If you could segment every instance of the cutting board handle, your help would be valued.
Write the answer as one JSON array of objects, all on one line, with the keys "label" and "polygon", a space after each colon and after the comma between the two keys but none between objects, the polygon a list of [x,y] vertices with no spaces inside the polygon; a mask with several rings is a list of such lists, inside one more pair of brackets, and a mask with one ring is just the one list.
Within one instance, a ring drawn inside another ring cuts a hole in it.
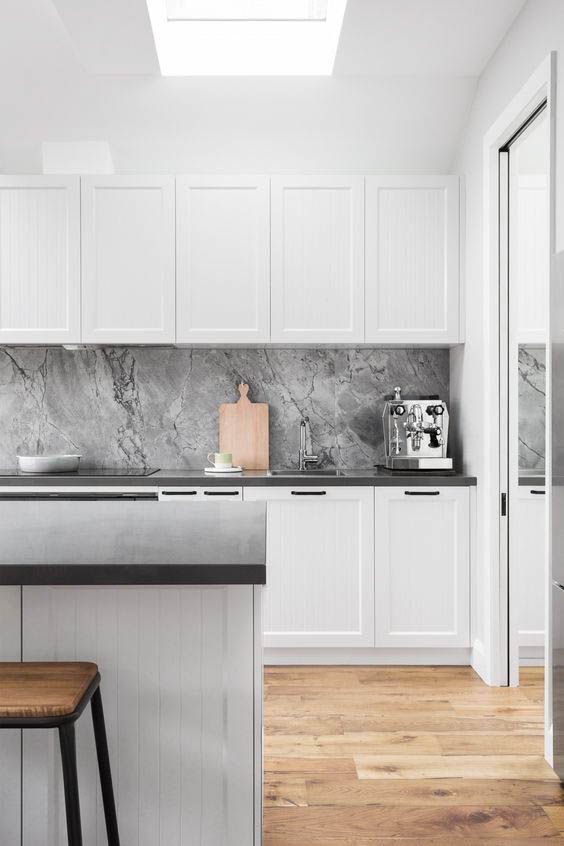
[{"label": "cutting board handle", "polygon": [[249,385],[245,383],[239,383],[238,389],[240,394],[240,398],[238,402],[246,402],[250,404],[250,400],[248,399]]}]

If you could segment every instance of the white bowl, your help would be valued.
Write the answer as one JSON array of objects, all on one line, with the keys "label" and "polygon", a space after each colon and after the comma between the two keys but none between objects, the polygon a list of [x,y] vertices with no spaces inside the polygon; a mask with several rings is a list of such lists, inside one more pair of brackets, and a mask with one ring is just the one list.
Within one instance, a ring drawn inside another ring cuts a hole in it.
[{"label": "white bowl", "polygon": [[17,456],[18,467],[21,472],[38,474],[59,473],[68,473],[78,471],[81,454],[75,454],[72,455]]}]

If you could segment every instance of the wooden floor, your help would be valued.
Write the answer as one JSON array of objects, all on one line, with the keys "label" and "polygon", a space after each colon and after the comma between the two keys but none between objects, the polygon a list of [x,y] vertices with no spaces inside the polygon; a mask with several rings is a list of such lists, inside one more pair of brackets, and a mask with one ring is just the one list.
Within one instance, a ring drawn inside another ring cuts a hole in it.
[{"label": "wooden floor", "polygon": [[266,669],[264,846],[375,846],[379,844],[487,844],[533,844],[564,840],[564,794],[552,770],[543,760],[543,681],[541,669],[523,670],[521,688],[488,688],[469,667],[274,667]]}]

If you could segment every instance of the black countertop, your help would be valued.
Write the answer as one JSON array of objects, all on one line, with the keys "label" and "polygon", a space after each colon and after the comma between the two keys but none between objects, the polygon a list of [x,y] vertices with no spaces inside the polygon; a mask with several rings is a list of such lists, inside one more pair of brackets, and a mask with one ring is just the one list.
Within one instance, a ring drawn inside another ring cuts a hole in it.
[{"label": "black countertop", "polygon": [[188,584],[215,585],[266,584],[266,503],[207,503],[205,507],[187,508],[183,504],[148,501],[90,501],[23,499],[0,501],[0,585]]},{"label": "black countertop", "polygon": [[172,486],[258,486],[276,487],[300,484],[306,486],[475,486],[477,477],[456,473],[451,475],[425,471],[411,473],[397,472],[392,473],[376,469],[342,471],[339,476],[325,476],[321,473],[315,474],[273,475],[267,471],[246,471],[236,474],[211,475],[198,470],[158,470],[147,476],[121,476],[117,470],[115,475],[89,475],[86,469],[79,474],[19,474],[15,471],[0,471],[0,487],[116,487],[150,488]]}]

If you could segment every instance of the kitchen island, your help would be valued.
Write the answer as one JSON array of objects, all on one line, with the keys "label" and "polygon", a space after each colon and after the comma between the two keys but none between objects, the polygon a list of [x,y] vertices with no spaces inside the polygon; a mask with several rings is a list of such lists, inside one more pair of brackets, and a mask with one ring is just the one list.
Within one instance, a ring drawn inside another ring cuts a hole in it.
[{"label": "kitchen island", "polygon": [[[139,488],[128,488],[127,496],[69,494],[12,496],[5,492],[0,500],[0,660],[90,660],[99,664],[122,844],[150,845],[255,846],[261,842],[261,778],[262,692],[261,587],[265,581],[265,504],[212,502],[201,508],[187,508],[181,503],[163,504]],[[64,806],[56,737],[50,732],[12,730],[0,733],[0,843],[30,846],[56,846],[65,841]],[[76,725],[84,843],[104,844],[103,816],[97,786],[94,741],[90,719],[84,718]]]}]

